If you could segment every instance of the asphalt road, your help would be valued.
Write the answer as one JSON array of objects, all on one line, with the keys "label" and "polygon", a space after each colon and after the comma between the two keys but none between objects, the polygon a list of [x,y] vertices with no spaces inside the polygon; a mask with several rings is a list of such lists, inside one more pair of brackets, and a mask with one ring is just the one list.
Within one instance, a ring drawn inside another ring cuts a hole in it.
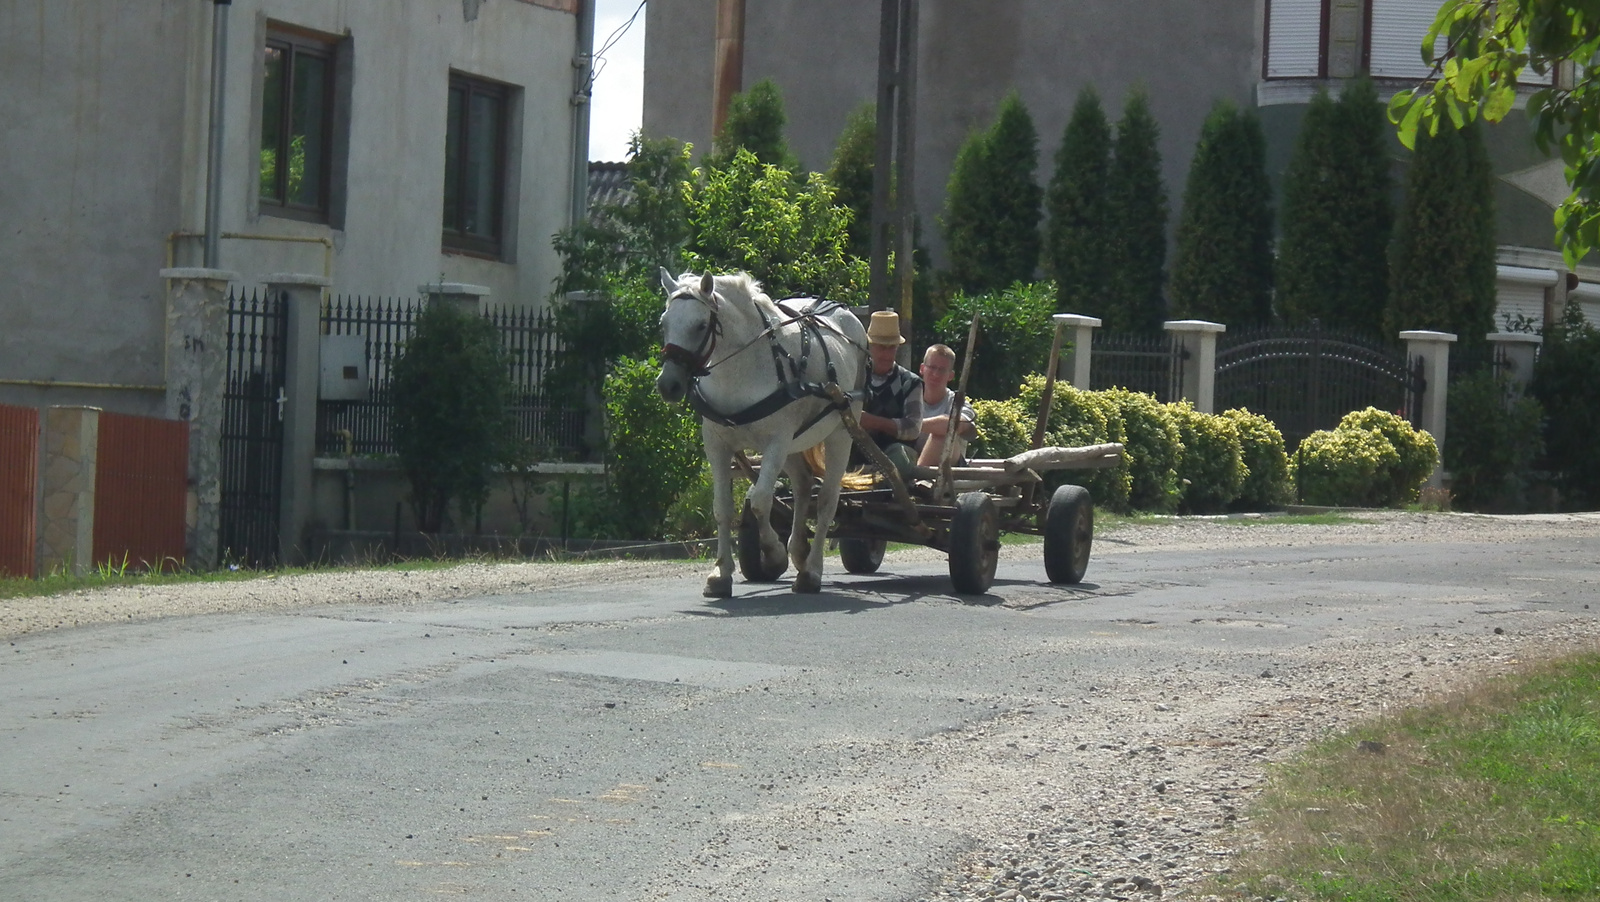
[{"label": "asphalt road", "polygon": [[459,894],[495,899],[653,899],[896,900],[920,898],[975,840],[965,802],[941,779],[956,734],[978,750],[985,726],[1020,712],[1040,717],[1119,675],[1185,672],[1252,676],[1309,649],[1419,635],[1467,638],[1593,618],[1600,538],[1590,529],[1529,542],[1457,540],[1419,543],[1253,545],[1248,534],[1219,549],[1136,551],[1102,539],[1084,586],[1049,587],[1033,549],[1008,548],[992,595],[976,600],[950,596],[943,563],[889,561],[887,575],[848,577],[832,562],[819,597],[736,583],[734,600],[705,604],[694,576],[392,607],[323,607],[278,613],[197,616],[22,635],[0,652],[0,900],[404,900]]}]

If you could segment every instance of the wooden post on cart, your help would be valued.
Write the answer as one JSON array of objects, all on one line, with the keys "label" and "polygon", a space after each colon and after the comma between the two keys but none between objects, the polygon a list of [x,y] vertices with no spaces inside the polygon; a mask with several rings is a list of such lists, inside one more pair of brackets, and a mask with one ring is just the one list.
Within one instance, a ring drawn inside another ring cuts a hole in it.
[{"label": "wooden post on cart", "polygon": [[969,327],[964,358],[959,383],[951,404],[940,459],[940,474],[935,487],[935,498],[953,502],[951,469],[955,437],[975,350],[979,320],[978,312],[974,311]]}]

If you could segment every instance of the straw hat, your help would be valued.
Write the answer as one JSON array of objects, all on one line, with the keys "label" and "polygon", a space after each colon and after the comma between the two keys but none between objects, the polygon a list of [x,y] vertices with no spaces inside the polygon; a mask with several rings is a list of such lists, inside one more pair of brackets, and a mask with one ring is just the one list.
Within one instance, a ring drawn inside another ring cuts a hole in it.
[{"label": "straw hat", "polygon": [[905,339],[900,333],[898,314],[892,311],[880,310],[872,313],[867,331],[868,341],[872,344],[897,346],[905,343]]}]

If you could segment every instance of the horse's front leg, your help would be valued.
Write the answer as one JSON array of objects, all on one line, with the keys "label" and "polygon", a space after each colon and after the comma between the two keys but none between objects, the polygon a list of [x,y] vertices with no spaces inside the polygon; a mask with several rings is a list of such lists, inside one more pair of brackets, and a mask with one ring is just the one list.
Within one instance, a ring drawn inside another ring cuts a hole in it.
[{"label": "horse's front leg", "polygon": [[[847,466],[852,443],[850,435],[842,429],[835,432],[824,441],[825,470],[818,495],[815,532],[808,557],[795,581],[795,591],[820,592],[826,541],[837,511],[843,477]],[[809,588],[802,589],[802,583]]]},{"label": "horse's front leg", "polygon": [[734,514],[731,479],[732,449],[707,433],[703,440],[712,476],[714,497],[713,509],[718,531],[716,564],[708,576],[703,592],[704,597],[717,598],[731,597],[733,564],[732,525]]},{"label": "horse's front leg", "polygon": [[762,463],[759,474],[746,496],[758,529],[762,576],[775,580],[789,568],[784,546],[771,523],[771,508],[778,478],[784,467],[787,440],[780,435],[769,441],[762,451]]}]

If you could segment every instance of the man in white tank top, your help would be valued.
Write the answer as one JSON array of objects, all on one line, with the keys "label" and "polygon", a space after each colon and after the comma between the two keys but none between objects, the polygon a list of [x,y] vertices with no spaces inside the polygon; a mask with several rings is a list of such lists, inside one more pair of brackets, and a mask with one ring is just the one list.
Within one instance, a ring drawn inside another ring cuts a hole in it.
[{"label": "man in white tank top", "polygon": [[[920,370],[922,381],[922,417],[920,431],[916,444],[919,451],[917,463],[922,466],[939,466],[943,452],[951,409],[955,394],[948,386],[955,373],[956,353],[945,344],[934,344],[927,349]],[[967,442],[976,435],[974,409],[964,398],[958,419],[952,461],[963,458]]]}]

